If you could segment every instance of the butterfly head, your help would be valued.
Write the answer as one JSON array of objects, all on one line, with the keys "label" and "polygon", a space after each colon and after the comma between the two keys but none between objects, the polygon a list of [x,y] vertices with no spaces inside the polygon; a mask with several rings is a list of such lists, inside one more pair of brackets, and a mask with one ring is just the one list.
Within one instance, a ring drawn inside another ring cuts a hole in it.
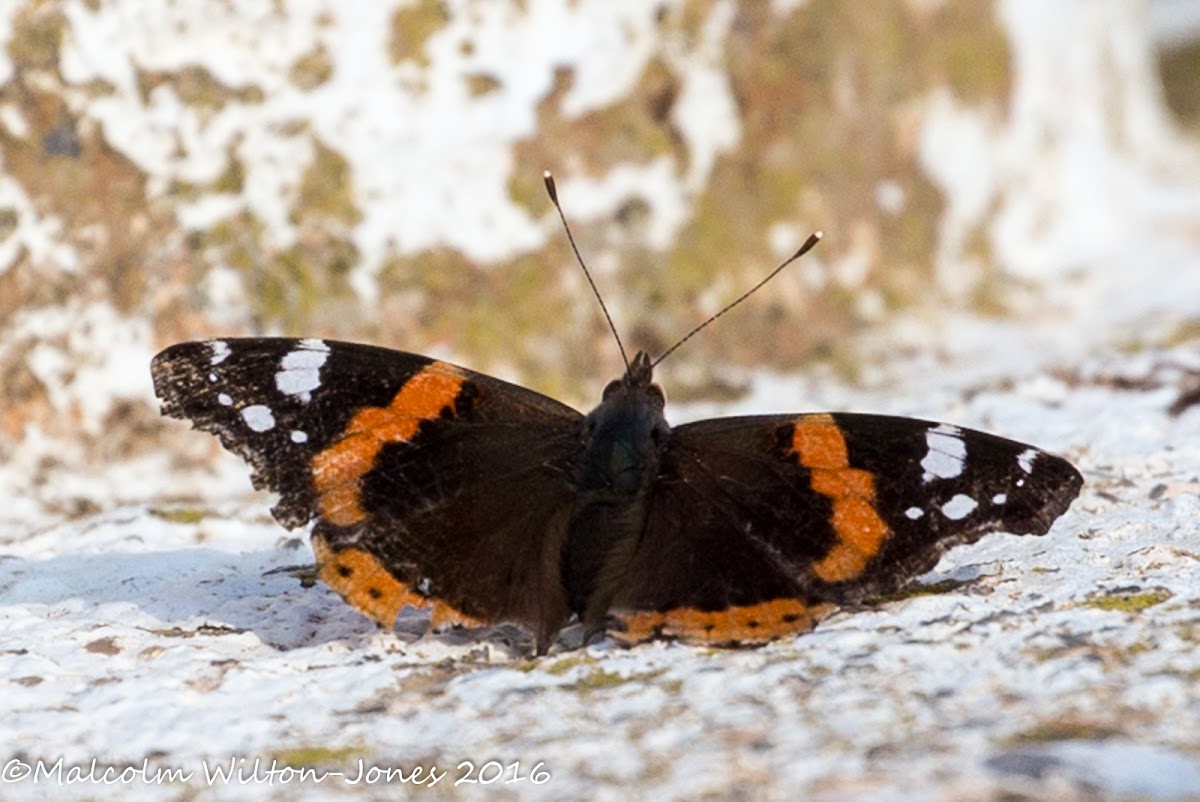
[{"label": "butterfly head", "polygon": [[661,389],[652,382],[652,367],[650,357],[644,352],[638,352],[623,377],[609,383],[603,393],[601,404],[584,418],[585,449],[580,482],[584,488],[611,492],[619,496],[635,495],[646,486],[657,472],[659,455],[670,429],[664,416],[665,398]]}]

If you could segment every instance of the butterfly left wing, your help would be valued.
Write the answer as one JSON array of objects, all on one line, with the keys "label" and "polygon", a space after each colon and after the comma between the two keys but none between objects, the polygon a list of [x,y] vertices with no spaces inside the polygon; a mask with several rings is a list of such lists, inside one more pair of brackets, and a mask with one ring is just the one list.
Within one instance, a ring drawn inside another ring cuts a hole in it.
[{"label": "butterfly left wing", "polygon": [[994,531],[1043,535],[1077,496],[1083,479],[1069,462],[1026,445],[984,433],[921,420],[860,414],[821,414],[713,419],[675,428],[665,454],[643,537],[635,547],[614,559],[604,578],[611,637],[628,644],[660,635],[708,643],[754,643],[809,630],[830,607],[893,591],[915,576],[932,568],[947,549]]},{"label": "butterfly left wing", "polygon": [[317,520],[312,541],[321,578],[361,611],[389,627],[403,605],[432,607],[434,623],[515,621],[533,628],[542,646],[568,615],[558,575],[557,552],[565,535],[573,493],[567,478],[582,416],[573,409],[527,389],[426,357],[354,343],[274,338],[251,338],[182,343],[166,349],[152,361],[153,382],[166,414],[191,421],[252,464],[254,485],[281,494],[272,514],[290,529]]}]

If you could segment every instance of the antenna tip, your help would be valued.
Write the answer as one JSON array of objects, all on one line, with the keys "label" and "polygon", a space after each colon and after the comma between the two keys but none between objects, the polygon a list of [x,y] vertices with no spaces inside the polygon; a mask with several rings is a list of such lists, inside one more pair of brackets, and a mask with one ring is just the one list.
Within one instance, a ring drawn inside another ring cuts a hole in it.
[{"label": "antenna tip", "polygon": [[819,243],[823,235],[823,231],[816,231],[808,237],[808,238],[796,253],[787,261],[789,262],[799,258],[805,254]]},{"label": "antenna tip", "polygon": [[558,202],[556,187],[554,179],[550,171],[545,169],[543,173],[544,184],[548,194],[553,203],[557,206]]}]

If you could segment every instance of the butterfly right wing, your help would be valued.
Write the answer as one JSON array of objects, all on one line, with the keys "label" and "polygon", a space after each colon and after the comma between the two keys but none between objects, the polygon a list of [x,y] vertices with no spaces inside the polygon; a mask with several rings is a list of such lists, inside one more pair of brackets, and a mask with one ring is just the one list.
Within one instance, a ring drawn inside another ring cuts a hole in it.
[{"label": "butterfly right wing", "polygon": [[932,568],[947,549],[995,531],[1043,535],[1078,495],[1083,478],[1066,460],[1023,444],[985,433],[917,419],[844,413],[714,419],[678,427],[672,433],[643,537],[636,548],[614,560],[607,578],[607,608],[616,623],[609,635],[627,644],[658,635],[709,643],[758,643],[785,634],[807,631],[831,607],[894,591],[913,577]]}]

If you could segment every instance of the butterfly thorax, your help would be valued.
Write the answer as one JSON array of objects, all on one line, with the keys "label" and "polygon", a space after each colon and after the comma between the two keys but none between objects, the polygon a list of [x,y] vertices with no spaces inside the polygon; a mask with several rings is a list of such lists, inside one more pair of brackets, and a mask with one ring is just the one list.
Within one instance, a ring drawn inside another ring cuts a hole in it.
[{"label": "butterfly thorax", "polygon": [[662,391],[652,383],[648,357],[640,351],[626,375],[605,387],[601,404],[585,417],[582,424],[583,448],[575,483],[580,491],[598,501],[621,504],[641,495],[656,474],[659,449],[670,430],[663,414],[664,398]]},{"label": "butterfly thorax", "polygon": [[605,390],[600,404],[583,419],[581,435],[583,447],[573,481],[578,493],[578,503],[563,556],[564,576],[572,609],[581,614],[595,588],[597,578],[617,544],[634,544],[644,528],[649,501],[649,492],[659,471],[661,455],[671,431],[663,414],[665,402],[662,390],[652,383],[650,360],[644,352],[639,352],[624,377],[610,383]]}]

